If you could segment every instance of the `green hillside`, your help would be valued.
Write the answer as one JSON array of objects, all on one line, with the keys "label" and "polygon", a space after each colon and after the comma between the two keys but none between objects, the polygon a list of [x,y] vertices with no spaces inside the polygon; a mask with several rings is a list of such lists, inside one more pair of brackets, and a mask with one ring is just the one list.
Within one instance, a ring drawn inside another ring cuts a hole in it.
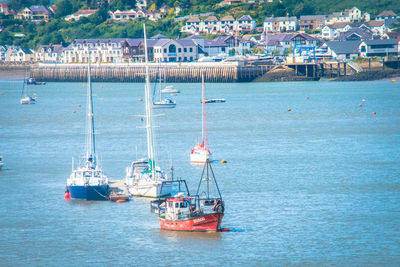
[{"label": "green hillside", "polygon": [[[59,0],[55,2],[56,8],[56,16],[48,22],[41,22],[37,24],[25,21],[15,20],[10,16],[0,15],[0,22],[3,30],[0,34],[0,44],[13,44],[36,49],[40,44],[61,43],[67,44],[78,38],[137,38],[142,36],[142,21],[116,22],[107,21],[107,10],[123,10],[135,8],[135,1],[129,0],[114,0],[109,4],[104,0]],[[240,4],[222,7],[216,5],[221,0],[155,0],[148,5],[154,4],[157,9],[165,4],[171,7],[180,6],[182,10],[179,16],[209,12],[213,12],[217,16],[229,15],[240,16],[248,13],[257,20],[257,25],[261,26],[266,16],[304,15],[327,14],[356,6],[363,12],[367,11],[373,16],[384,10],[392,10],[400,15],[400,5],[398,1],[386,0],[345,0],[341,1],[329,0],[282,0],[282,2],[255,4]],[[149,36],[161,33],[173,38],[181,37],[180,29],[184,22],[174,22],[175,15],[166,15],[159,21],[155,22],[147,21]],[[88,18],[83,18],[77,22],[66,22],[64,17],[80,9],[93,8],[102,8],[96,14]],[[10,7],[16,10],[35,4],[50,4],[49,0],[36,1],[32,0],[11,0]],[[25,37],[13,37],[19,33],[23,33]]]}]

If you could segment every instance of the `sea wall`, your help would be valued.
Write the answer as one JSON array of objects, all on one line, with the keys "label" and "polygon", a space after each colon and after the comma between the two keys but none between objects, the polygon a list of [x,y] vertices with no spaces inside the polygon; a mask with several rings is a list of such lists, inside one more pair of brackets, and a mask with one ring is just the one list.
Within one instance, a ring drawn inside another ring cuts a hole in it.
[{"label": "sea wall", "polygon": [[[270,70],[273,66],[245,66],[237,64],[214,63],[198,64],[164,64],[162,65],[153,63],[149,65],[150,80],[153,81],[161,77],[169,82],[201,82],[201,78],[204,73],[205,82],[249,82],[261,76]],[[121,64],[105,65],[93,64],[91,67],[91,77],[93,82],[144,82],[145,78],[145,66],[142,64]],[[38,81],[55,82],[82,82],[87,80],[87,65],[81,64],[65,64],[49,65],[44,64],[32,67],[30,75]]]}]

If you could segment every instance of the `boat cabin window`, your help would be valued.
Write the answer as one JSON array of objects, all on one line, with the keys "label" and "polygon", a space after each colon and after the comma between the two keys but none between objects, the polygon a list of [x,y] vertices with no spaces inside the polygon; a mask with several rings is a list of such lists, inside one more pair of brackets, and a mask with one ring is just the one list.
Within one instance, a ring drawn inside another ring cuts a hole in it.
[{"label": "boat cabin window", "polygon": [[186,202],[181,202],[180,204],[180,208],[187,208],[188,207],[188,203]]},{"label": "boat cabin window", "polygon": [[179,203],[175,203],[175,207],[178,208],[179,208]]}]

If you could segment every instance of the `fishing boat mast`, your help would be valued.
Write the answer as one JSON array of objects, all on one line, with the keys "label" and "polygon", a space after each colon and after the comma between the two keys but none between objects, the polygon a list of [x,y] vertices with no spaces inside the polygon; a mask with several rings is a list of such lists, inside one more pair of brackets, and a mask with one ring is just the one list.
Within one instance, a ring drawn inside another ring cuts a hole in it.
[{"label": "fishing boat mast", "polygon": [[95,139],[94,122],[93,105],[92,96],[91,77],[91,73],[90,58],[88,58],[88,75],[87,80],[88,78],[87,91],[87,119],[86,148],[86,161],[87,167],[94,169],[96,168],[95,145]]},{"label": "fishing boat mast", "polygon": [[149,74],[148,56],[147,43],[146,28],[144,22],[143,26],[144,34],[145,59],[145,91],[146,119],[146,123],[147,141],[147,145],[148,159],[150,166],[152,174],[153,179],[155,179],[155,167],[154,146],[153,133],[151,107]]}]

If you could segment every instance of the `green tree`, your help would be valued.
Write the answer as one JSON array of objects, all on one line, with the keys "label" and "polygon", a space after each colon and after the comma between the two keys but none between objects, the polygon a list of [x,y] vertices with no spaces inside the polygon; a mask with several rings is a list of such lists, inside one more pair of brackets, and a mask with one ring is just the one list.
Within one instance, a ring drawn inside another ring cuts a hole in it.
[{"label": "green tree", "polygon": [[56,2],[55,16],[56,18],[60,18],[73,13],[74,11],[74,9],[71,1],[69,0],[60,0]]}]

